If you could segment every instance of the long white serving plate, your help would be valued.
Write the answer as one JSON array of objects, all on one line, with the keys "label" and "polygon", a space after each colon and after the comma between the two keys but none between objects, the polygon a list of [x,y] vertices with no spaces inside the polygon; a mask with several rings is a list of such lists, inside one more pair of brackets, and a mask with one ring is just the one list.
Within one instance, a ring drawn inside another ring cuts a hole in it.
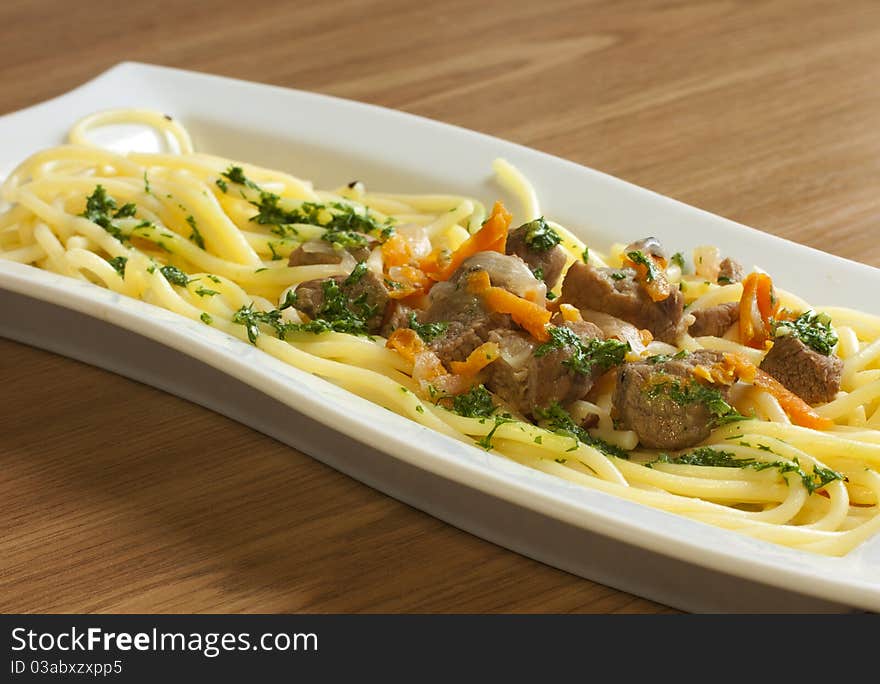
[{"label": "long white serving plate", "polygon": [[[769,611],[880,610],[880,537],[873,538],[843,558],[826,558],[773,545],[565,482],[428,430],[314,376],[299,371],[230,336],[157,307],[31,267],[0,261],[0,335],[67,355],[153,385],[203,405],[283,441],[376,488],[463,529],[556,567],[657,601],[691,611]],[[108,108],[137,107],[163,110],[185,123],[199,150],[279,168],[329,188],[359,178],[375,191],[454,192],[490,201],[502,194],[492,178],[491,162],[500,155],[519,167],[536,185],[544,213],[599,248],[652,233],[674,250],[711,243],[748,264],[771,270],[777,283],[818,305],[839,304],[880,314],[875,294],[880,288],[880,271],[756,231],[568,161],[481,134],[391,110],[315,94],[137,63],[123,63],[61,97],[0,118],[0,178],[33,152],[62,142],[70,125],[81,116]]]}]

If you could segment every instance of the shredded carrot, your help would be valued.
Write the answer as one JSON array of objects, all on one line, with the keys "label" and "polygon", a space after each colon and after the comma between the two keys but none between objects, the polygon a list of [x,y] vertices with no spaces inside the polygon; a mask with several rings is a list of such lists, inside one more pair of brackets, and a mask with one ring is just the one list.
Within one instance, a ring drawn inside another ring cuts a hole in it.
[{"label": "shredded carrot", "polygon": [[409,328],[397,328],[388,338],[386,344],[387,348],[393,349],[399,353],[410,362],[414,362],[416,355],[425,349],[424,343],[420,336],[413,330]]},{"label": "shredded carrot", "polygon": [[748,346],[762,350],[771,336],[771,321],[778,313],[780,305],[774,294],[772,279],[765,273],[753,272],[747,276],[743,282],[743,290],[739,307],[739,330],[741,342]]},{"label": "shredded carrot", "polygon": [[450,362],[450,368],[453,373],[464,376],[474,376],[500,356],[500,350],[497,343],[493,342],[486,342],[477,347],[467,358],[465,362],[460,362],[454,361]]},{"label": "shredded carrot", "polygon": [[468,282],[468,290],[482,296],[485,304],[490,310],[511,315],[512,319],[539,341],[545,342],[551,339],[546,329],[551,317],[551,312],[539,305],[517,296],[503,288],[492,286],[488,273],[484,271],[477,271],[469,275]]},{"label": "shredded carrot", "polygon": [[625,255],[623,261],[624,266],[632,267],[636,272],[636,278],[642,285],[652,301],[657,302],[667,300],[673,289],[666,276],[667,261],[663,258],[652,254],[645,254],[645,259],[650,259],[654,267],[653,272],[646,264],[635,262]]},{"label": "shredded carrot", "polygon": [[583,320],[580,310],[572,305],[565,303],[563,303],[558,307],[564,322],[582,322]]},{"label": "shredded carrot", "polygon": [[408,264],[412,258],[412,251],[409,244],[403,235],[397,232],[382,244],[381,249],[383,264],[386,271],[392,267]]},{"label": "shredded carrot", "polygon": [[770,375],[756,366],[743,356],[733,353],[726,353],[725,359],[737,372],[742,380],[746,382],[751,382],[754,386],[766,391],[776,398],[782,408],[795,424],[800,426],[818,430],[827,429],[833,426],[833,421],[820,416],[812,407]]},{"label": "shredded carrot", "polygon": [[450,256],[448,261],[441,267],[438,262],[438,256],[434,254],[422,262],[421,267],[433,280],[440,281],[447,280],[466,259],[481,251],[498,251],[504,254],[508,230],[513,216],[504,207],[500,201],[496,201],[489,217],[479,230],[462,243]]}]

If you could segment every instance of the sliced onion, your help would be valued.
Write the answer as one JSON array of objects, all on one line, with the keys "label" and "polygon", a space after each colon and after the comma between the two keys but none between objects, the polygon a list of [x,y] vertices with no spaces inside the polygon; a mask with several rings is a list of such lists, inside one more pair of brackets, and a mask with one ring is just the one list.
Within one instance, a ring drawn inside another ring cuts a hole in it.
[{"label": "sliced onion", "polygon": [[527,265],[520,258],[503,254],[493,251],[485,251],[472,255],[461,264],[460,270],[484,270],[488,273],[493,286],[501,287],[518,296],[541,304],[545,303],[547,290],[545,282],[537,279]]},{"label": "sliced onion", "polygon": [[413,261],[417,263],[431,254],[432,249],[432,245],[427,233],[423,227],[416,224],[405,224],[395,228],[395,232],[403,237],[406,241]]},{"label": "sliced onion", "polygon": [[695,272],[698,277],[713,283],[717,281],[720,269],[721,257],[720,251],[717,247],[711,246],[700,246],[693,249],[693,259],[695,267]]},{"label": "sliced onion", "polygon": [[638,354],[645,350],[645,346],[638,328],[629,322],[605,313],[587,309],[581,309],[581,314],[584,320],[592,323],[599,327],[606,338],[614,338],[629,343],[632,351]]}]

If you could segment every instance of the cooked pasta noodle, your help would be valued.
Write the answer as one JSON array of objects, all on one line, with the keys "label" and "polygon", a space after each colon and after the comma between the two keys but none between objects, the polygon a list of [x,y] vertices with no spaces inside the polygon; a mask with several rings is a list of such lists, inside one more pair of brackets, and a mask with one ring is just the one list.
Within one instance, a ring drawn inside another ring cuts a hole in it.
[{"label": "cooked pasta noodle", "polygon": [[[880,317],[844,308],[828,308],[839,340],[836,350],[844,365],[839,395],[815,410],[829,424],[820,430],[794,424],[783,401],[759,386],[736,386],[730,397],[738,412],[751,418],[715,427],[699,447],[727,454],[748,468],[659,457],[656,449],[639,448],[636,433],[614,426],[611,382],[599,383],[591,396],[568,407],[573,422],[594,415],[596,424],[580,432],[532,423],[512,408],[507,418],[468,417],[427,395],[414,375],[413,360],[386,345],[384,337],[305,329],[301,314],[283,303],[299,282],[351,275],[354,261],[289,266],[290,253],[310,241],[320,241],[333,211],[382,231],[416,226],[435,253],[452,253],[476,233],[489,214],[476,198],[434,194],[373,193],[358,182],[327,192],[286,173],[195,152],[184,126],[156,112],[123,110],[93,114],[72,127],[68,144],[37,153],[22,163],[4,182],[3,197],[11,207],[0,216],[0,257],[101,286],[212,326],[302,370],[317,375],[445,435],[490,449],[497,455],[578,484],[777,544],[829,555],[843,555],[880,530]],[[119,122],[151,126],[174,152],[117,154],[89,143],[90,129]],[[685,275],[681,266],[669,266],[669,279],[680,288],[691,313],[743,299],[744,283],[718,284]],[[758,365],[764,351],[742,344],[735,333],[723,336],[683,336],[677,346],[650,339],[642,351],[630,350],[630,358],[704,349],[736,354]],[[559,234],[569,265],[583,258],[597,267],[620,267],[628,256],[622,244],[603,252],[557,224],[547,222]],[[523,173],[502,159],[494,167],[501,184],[518,198],[524,221],[541,215],[538,195]],[[255,218],[255,206],[262,212],[310,209],[318,219],[278,225]],[[783,306],[803,311],[809,306],[793,294],[776,291]],[[382,247],[374,246],[365,266],[383,274]]]}]

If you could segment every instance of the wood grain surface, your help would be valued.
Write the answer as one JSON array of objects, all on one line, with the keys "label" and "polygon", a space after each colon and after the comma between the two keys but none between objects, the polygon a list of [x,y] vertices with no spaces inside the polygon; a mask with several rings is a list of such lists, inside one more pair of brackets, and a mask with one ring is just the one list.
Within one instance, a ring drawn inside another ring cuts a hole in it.
[{"label": "wood grain surface", "polygon": [[[503,137],[604,171],[746,224],[880,267],[877,221],[880,207],[880,3],[868,1],[573,2],[276,2],[154,2],[5,0],[0,6],[0,111],[9,112],[64,92],[122,60],[139,60],[343,96],[408,111]],[[671,609],[556,570],[480,540],[378,493],[248,428],[157,390],[52,354],[0,339],[0,611],[120,612],[369,611],[665,612]]]}]

